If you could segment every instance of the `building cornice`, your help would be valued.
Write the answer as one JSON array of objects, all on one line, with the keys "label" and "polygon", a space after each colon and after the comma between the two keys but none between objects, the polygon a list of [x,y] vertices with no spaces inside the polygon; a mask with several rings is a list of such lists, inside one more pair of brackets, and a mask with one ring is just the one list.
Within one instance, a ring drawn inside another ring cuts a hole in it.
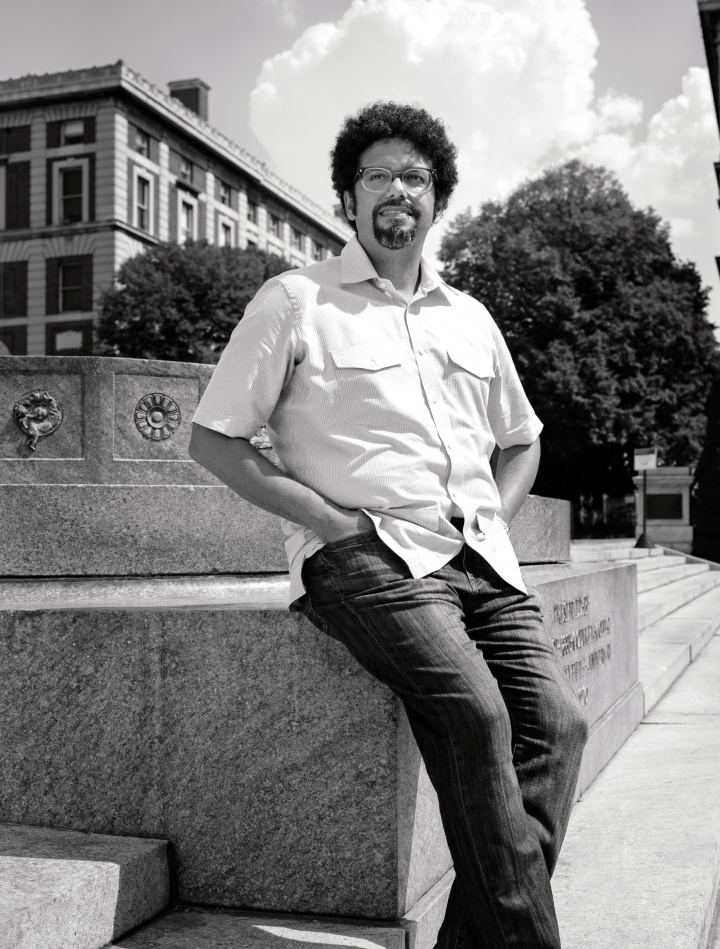
[{"label": "building cornice", "polygon": [[339,240],[345,242],[352,236],[350,230],[336,217],[272,171],[269,167],[183,105],[130,68],[122,60],[111,65],[40,75],[30,75],[0,82],[0,110],[28,105],[32,101],[49,104],[52,100],[73,97],[92,97],[121,91],[143,105],[169,124],[223,159],[271,194],[291,204]]},{"label": "building cornice", "polygon": [[719,83],[720,61],[720,0],[699,0],[698,6],[706,57],[708,65],[717,121],[720,128],[720,92]]}]

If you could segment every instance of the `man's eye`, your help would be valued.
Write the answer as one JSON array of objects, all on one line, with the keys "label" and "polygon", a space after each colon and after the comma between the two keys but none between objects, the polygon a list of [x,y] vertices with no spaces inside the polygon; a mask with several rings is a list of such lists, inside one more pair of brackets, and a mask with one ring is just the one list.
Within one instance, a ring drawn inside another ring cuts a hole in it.
[{"label": "man's eye", "polygon": [[379,169],[368,172],[367,177],[370,181],[381,180],[387,178],[387,172]]},{"label": "man's eye", "polygon": [[407,172],[404,177],[409,183],[416,184],[422,183],[424,181],[424,177],[421,174],[412,172]]}]

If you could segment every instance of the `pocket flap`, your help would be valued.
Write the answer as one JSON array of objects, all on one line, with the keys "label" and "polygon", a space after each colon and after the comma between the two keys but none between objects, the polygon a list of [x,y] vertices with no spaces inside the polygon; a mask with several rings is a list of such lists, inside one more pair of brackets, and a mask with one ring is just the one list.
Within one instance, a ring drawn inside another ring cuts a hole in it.
[{"label": "pocket flap", "polygon": [[403,359],[400,347],[369,345],[356,345],[329,350],[336,368],[356,368],[368,370],[376,370],[402,364]]},{"label": "pocket flap", "polygon": [[453,362],[474,375],[483,378],[492,378],[495,374],[492,353],[480,350],[474,350],[470,348],[464,348],[456,343],[454,343],[448,346],[448,353]]}]

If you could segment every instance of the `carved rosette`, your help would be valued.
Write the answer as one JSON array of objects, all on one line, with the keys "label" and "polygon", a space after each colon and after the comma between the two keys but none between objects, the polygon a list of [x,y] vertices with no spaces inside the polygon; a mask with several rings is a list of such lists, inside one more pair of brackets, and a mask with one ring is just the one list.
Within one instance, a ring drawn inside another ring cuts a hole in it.
[{"label": "carved rosette", "polygon": [[39,438],[49,436],[58,429],[63,420],[63,412],[62,408],[55,398],[46,390],[36,390],[24,394],[14,405],[14,419],[19,428],[27,437],[27,446],[30,450],[35,451]]},{"label": "carved rosette", "polygon": [[179,407],[173,399],[163,393],[155,392],[146,395],[140,399],[135,408],[134,417],[136,427],[144,437],[154,441],[169,439],[176,431],[182,419]]}]

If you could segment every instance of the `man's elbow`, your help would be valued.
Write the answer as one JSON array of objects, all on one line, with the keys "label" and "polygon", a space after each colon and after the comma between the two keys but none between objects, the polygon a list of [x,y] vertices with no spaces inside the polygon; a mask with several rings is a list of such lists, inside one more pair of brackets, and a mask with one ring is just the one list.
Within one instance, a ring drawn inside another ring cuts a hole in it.
[{"label": "man's elbow", "polygon": [[212,435],[217,434],[197,423],[192,423],[190,442],[188,448],[188,453],[190,458],[197,463],[204,466],[204,460],[207,459],[207,455],[209,444],[212,440]]}]

